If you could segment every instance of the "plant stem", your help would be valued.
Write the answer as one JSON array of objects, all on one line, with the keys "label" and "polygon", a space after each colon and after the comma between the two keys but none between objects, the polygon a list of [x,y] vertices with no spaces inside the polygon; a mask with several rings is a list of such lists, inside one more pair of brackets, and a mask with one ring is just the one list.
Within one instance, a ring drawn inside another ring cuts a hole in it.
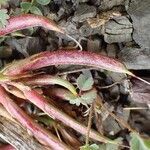
[{"label": "plant stem", "polygon": [[70,148],[63,143],[59,141],[56,137],[49,132],[44,129],[37,123],[32,120],[21,108],[16,105],[13,101],[7,94],[3,87],[0,86],[0,101],[9,113],[15,118],[26,128],[31,131],[35,138],[36,138],[43,144],[52,148],[56,150],[65,150],[63,149],[69,150]]},{"label": "plant stem", "polygon": [[93,102],[90,108],[89,116],[87,129],[86,140],[85,144],[88,145],[89,143],[89,136],[91,128],[92,120],[93,109],[94,107]]},{"label": "plant stem", "polygon": [[[72,128],[78,132],[86,136],[87,130],[86,126],[81,124],[82,123],[77,122],[77,121],[61,111],[61,110],[55,107],[48,102],[48,100],[34,90],[31,89],[31,88],[20,83],[21,84],[12,82],[8,83],[18,88],[24,93],[25,97],[35,105],[45,112],[48,115],[54,119],[58,119],[59,120],[68,126]],[[94,140],[107,143],[115,143],[115,142],[103,136],[102,136],[97,132],[93,130],[91,130],[88,136]]]},{"label": "plant stem", "polygon": [[0,146],[0,150],[16,150],[13,146],[9,145],[2,145],[4,146]]},{"label": "plant stem", "polygon": [[34,77],[29,78],[25,78],[23,81],[21,78],[22,81],[30,85],[52,85],[56,84],[62,86],[66,88],[75,95],[77,96],[76,88],[68,81],[57,76],[45,75],[38,75],[40,76],[36,76],[33,78]]}]

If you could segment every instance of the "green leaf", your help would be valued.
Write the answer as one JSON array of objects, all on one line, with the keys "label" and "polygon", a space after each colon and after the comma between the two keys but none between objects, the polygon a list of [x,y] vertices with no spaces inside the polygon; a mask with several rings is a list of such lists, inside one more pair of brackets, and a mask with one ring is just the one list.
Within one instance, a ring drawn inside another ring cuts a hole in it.
[{"label": "green leaf", "polygon": [[43,15],[41,11],[38,7],[34,6],[33,5],[30,9],[30,12],[37,15]]},{"label": "green leaf", "polygon": [[21,4],[20,5],[23,12],[28,13],[29,12],[32,5],[30,2],[21,2]]},{"label": "green leaf", "polygon": [[6,39],[5,35],[4,37],[0,37],[0,44]]},{"label": "green leaf", "polygon": [[72,99],[69,100],[69,103],[74,105],[75,103],[76,106],[80,106],[82,100],[79,96],[78,98]]},{"label": "green leaf", "polygon": [[88,72],[85,73],[84,71],[84,73],[80,75],[77,79],[77,84],[78,88],[82,91],[86,91],[91,89],[94,83],[94,81],[92,77],[93,76],[88,74],[90,73]]},{"label": "green leaf", "polygon": [[93,150],[99,150],[99,146],[97,144],[93,144],[89,146],[91,147],[90,148]]},{"label": "green leaf", "polygon": [[9,0],[0,0],[0,8],[2,5],[6,5],[7,4]]},{"label": "green leaf", "polygon": [[[120,145],[116,144],[107,143],[106,145],[105,143],[106,149],[107,150],[119,150],[119,146]],[[114,140],[115,141],[119,143],[122,144],[122,140],[124,140],[120,137]]]},{"label": "green leaf", "polygon": [[87,145],[80,147],[80,150],[100,150],[100,148],[97,144],[93,144],[91,145]]},{"label": "green leaf", "polygon": [[95,100],[97,95],[96,90],[92,90],[90,91],[85,93],[81,95],[81,99],[83,100],[82,105],[84,101],[85,104],[90,104]]},{"label": "green leaf", "polygon": [[38,3],[42,5],[48,5],[49,4],[51,0],[36,0],[37,2]]},{"label": "green leaf", "polygon": [[120,150],[119,145],[120,144],[122,144],[122,140],[124,140],[120,137],[116,139],[113,141],[117,141],[115,143],[117,142],[117,144],[113,144],[108,143],[99,145],[95,144],[95,143],[91,145],[85,145],[81,147],[80,146],[80,150]]},{"label": "green leaf", "polygon": [[0,28],[4,28],[7,24],[8,23],[7,19],[9,19],[9,15],[7,14],[7,10],[5,9],[1,9],[0,12]]},{"label": "green leaf", "polygon": [[53,126],[54,124],[54,120],[48,116],[41,116],[37,118],[38,121],[43,123],[44,124],[48,126]]},{"label": "green leaf", "polygon": [[131,141],[130,142],[131,150],[150,150],[150,139],[143,139],[137,134],[133,133],[129,134],[131,135]]},{"label": "green leaf", "polygon": [[95,90],[91,90],[91,91],[86,92],[81,95],[81,97],[79,97],[72,95],[73,96],[69,95],[67,97],[68,99],[70,104],[75,104],[76,106],[80,106],[80,104],[85,105],[83,106],[87,106],[92,103],[95,98],[96,98],[97,94]]}]

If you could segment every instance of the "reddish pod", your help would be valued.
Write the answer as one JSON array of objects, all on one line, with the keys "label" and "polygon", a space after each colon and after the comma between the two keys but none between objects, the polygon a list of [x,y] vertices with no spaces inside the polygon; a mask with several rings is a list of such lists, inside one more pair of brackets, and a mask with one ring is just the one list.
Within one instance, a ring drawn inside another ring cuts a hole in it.
[{"label": "reddish pod", "polygon": [[67,149],[65,150],[70,150],[70,148],[68,146],[61,142],[58,142],[58,139],[52,134],[43,128],[37,123],[32,120],[32,118],[31,118],[14,102],[13,101],[6,92],[3,87],[0,86],[0,102],[11,115],[17,120],[26,128],[31,131],[31,132],[34,136],[36,138],[43,144],[47,146],[49,146],[55,150],[62,150]]},{"label": "reddish pod", "polygon": [[8,23],[5,28],[0,28],[0,36],[3,36],[16,31],[19,30],[20,30],[32,27],[40,26],[46,29],[51,30],[65,34],[64,33],[66,32],[58,26],[54,21],[42,16],[30,14],[24,14],[22,15],[9,17],[11,18],[8,21]]},{"label": "reddish pod", "polygon": [[54,21],[43,16],[31,14],[22,14],[24,15],[14,16],[10,17],[10,19],[8,19],[8,23],[5,28],[0,28],[0,36],[3,36],[16,31],[19,30],[26,29],[32,27],[42,27],[48,30],[52,30],[66,35],[66,36],[72,40],[79,46],[80,50],[82,50],[82,47],[78,41],[66,33],[65,30],[64,30],[54,22]]},{"label": "reddish pod", "polygon": [[115,72],[121,73],[125,73],[134,77],[150,85],[150,83],[138,77],[128,70],[127,69],[122,63],[115,59],[109,57],[94,53],[90,52],[82,51],[72,51],[58,50],[60,51],[49,52],[51,51],[42,52],[38,54],[33,55],[30,57],[23,60],[18,61],[13,64],[11,64],[2,70],[2,74],[4,75],[11,76],[15,76],[26,73],[32,70],[38,69],[43,67],[55,65],[76,65],[91,66],[96,68],[103,69]]}]

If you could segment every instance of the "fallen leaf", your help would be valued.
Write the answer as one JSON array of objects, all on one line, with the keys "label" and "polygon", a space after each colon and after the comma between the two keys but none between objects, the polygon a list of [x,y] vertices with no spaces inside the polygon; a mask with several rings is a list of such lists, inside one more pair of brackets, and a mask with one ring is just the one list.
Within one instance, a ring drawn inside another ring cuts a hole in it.
[{"label": "fallen leaf", "polygon": [[135,80],[132,81],[132,85],[133,83],[132,88],[130,94],[133,101],[141,103],[145,103],[150,104],[150,86],[149,86],[146,84],[140,81],[135,79]]}]

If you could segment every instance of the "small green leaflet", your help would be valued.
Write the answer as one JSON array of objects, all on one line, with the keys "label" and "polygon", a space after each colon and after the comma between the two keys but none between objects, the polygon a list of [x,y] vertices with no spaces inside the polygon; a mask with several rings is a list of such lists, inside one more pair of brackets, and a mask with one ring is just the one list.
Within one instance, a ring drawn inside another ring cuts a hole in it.
[{"label": "small green leaflet", "polygon": [[93,144],[91,145],[87,145],[80,147],[80,150],[100,150],[100,148],[97,144]]},{"label": "small green leaflet", "polygon": [[53,119],[48,116],[41,116],[37,118],[38,121],[43,123],[44,124],[48,126],[53,126],[55,124]]},{"label": "small green leaflet", "polygon": [[92,85],[93,87],[94,82],[93,78],[90,72],[91,71],[84,71],[83,74],[80,75],[77,79],[77,84],[78,88],[82,91],[86,91],[92,89]]},{"label": "small green leaflet", "polygon": [[31,12],[33,14],[39,15],[43,15],[40,9],[37,7],[33,5],[31,4],[33,3],[27,2],[23,2],[20,4],[22,11],[22,12],[26,13]]},{"label": "small green leaflet", "polygon": [[32,5],[30,2],[21,2],[21,4],[20,5],[23,12],[28,13],[29,12]]},{"label": "small green leaflet", "polygon": [[0,37],[0,44],[4,41],[6,37]]},{"label": "small green leaflet", "polygon": [[81,95],[81,97],[71,97],[73,98],[70,97],[69,103],[71,104],[75,104],[76,106],[80,106],[80,104],[85,105],[83,106],[87,106],[91,104],[95,99],[97,95],[96,90],[93,90],[86,92]]},{"label": "small green leaflet", "polygon": [[49,4],[51,0],[36,0],[36,2],[42,5],[48,5]]},{"label": "small green leaflet", "polygon": [[43,15],[41,11],[38,7],[34,6],[33,5],[30,9],[30,12],[37,15]]},{"label": "small green leaflet", "polygon": [[82,100],[79,96],[78,98],[72,99],[69,100],[69,103],[77,106],[81,106],[80,105],[82,101]]},{"label": "small green leaflet", "polygon": [[124,140],[120,137],[116,139],[113,141],[117,141],[118,142],[118,144],[113,144],[108,143],[99,145],[95,144],[89,145],[85,145],[81,147],[80,146],[80,150],[119,150],[119,148],[120,150],[119,145],[118,146],[119,142],[121,144],[122,144],[122,140]]},{"label": "small green leaflet", "polygon": [[2,5],[6,5],[7,4],[9,0],[0,0],[0,8]]},{"label": "small green leaflet", "polygon": [[9,19],[9,15],[7,14],[7,10],[5,9],[1,9],[0,12],[0,28],[4,28],[7,24],[8,23],[7,19]]},{"label": "small green leaflet", "polygon": [[96,90],[93,90],[89,91],[85,93],[84,92],[81,96],[82,102],[82,104],[86,103],[84,104],[92,104],[92,103],[96,98],[97,94]]},{"label": "small green leaflet", "polygon": [[[118,143],[119,144],[123,144],[122,143],[123,138],[119,137],[113,141],[116,141],[118,144],[114,144],[108,143],[102,145],[106,147],[102,147],[105,149],[103,150],[119,150],[120,149]],[[101,146],[100,147],[101,149]]]},{"label": "small green leaflet", "polygon": [[131,146],[131,150],[150,150],[150,139],[143,139],[138,135],[134,133],[129,134],[131,135],[130,146]]}]

